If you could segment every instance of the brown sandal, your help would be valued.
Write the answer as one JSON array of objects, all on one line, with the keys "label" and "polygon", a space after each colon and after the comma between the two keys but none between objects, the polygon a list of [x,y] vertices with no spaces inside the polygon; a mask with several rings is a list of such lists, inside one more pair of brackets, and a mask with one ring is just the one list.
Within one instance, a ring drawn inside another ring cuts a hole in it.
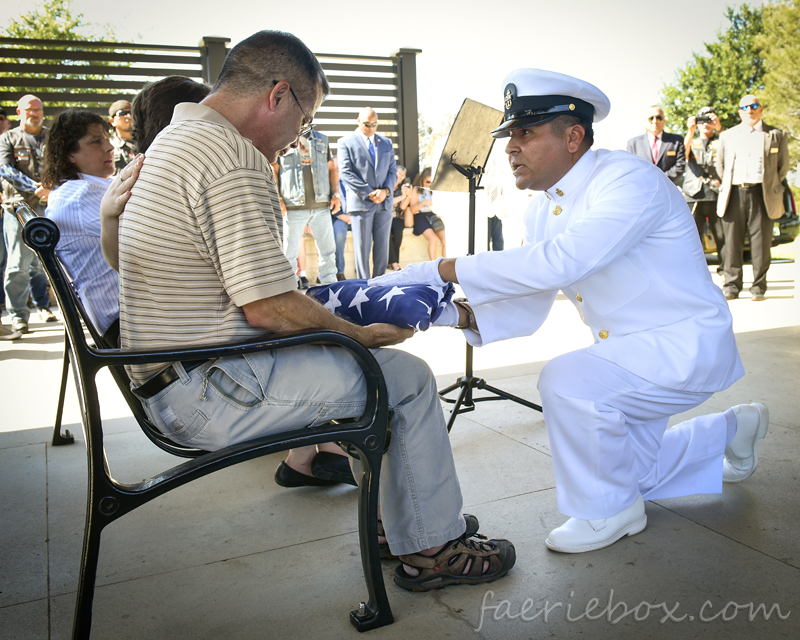
[{"label": "brown sandal", "polygon": [[[487,538],[479,534],[478,535],[479,525],[478,519],[475,515],[463,513],[466,525],[466,529],[463,535],[468,538],[476,536],[484,540]],[[385,560],[395,560],[399,557],[392,554],[389,548],[388,542],[379,543],[379,551],[380,559]],[[378,535],[385,538],[385,531],[381,520],[378,520]]]},{"label": "brown sandal", "polygon": [[[494,539],[483,542],[462,536],[448,544],[435,556],[429,557],[418,554],[400,555],[400,561],[419,570],[419,576],[411,576],[406,573],[402,564],[395,570],[394,581],[399,587],[412,591],[426,591],[456,584],[479,584],[491,582],[506,575],[514,565],[516,558],[514,545],[510,541],[503,539]],[[488,569],[483,570],[485,560],[489,563]],[[463,572],[468,565],[468,571]]]}]

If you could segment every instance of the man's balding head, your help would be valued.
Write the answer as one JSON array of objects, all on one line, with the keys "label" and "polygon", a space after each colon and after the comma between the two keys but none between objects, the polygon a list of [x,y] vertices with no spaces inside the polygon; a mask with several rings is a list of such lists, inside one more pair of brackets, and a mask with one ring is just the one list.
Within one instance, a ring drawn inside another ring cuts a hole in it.
[{"label": "man's balding head", "polygon": [[373,108],[366,106],[359,113],[357,120],[359,128],[364,135],[368,137],[373,135],[378,126],[378,117]]},{"label": "man's balding head", "polygon": [[752,127],[756,125],[761,120],[764,108],[757,96],[749,94],[741,98],[739,105],[740,108],[739,112],[742,122]]},{"label": "man's balding head", "polygon": [[37,135],[42,131],[43,115],[43,103],[39,98],[31,94],[27,94],[19,99],[17,105],[17,114],[25,131],[33,135]]}]

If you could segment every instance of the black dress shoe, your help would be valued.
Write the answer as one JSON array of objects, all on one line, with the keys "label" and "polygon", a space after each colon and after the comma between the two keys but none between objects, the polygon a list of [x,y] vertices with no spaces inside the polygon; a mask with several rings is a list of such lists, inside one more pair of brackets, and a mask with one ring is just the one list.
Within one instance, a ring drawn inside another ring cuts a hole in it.
[{"label": "black dress shoe", "polygon": [[275,473],[275,482],[280,486],[289,488],[307,486],[331,486],[339,482],[326,480],[304,474],[297,471],[288,466],[285,462],[281,462]]},{"label": "black dress shoe", "polygon": [[349,462],[350,457],[327,452],[319,452],[314,458],[312,462],[312,472],[316,478],[334,483],[341,483],[358,486],[352,474]]}]

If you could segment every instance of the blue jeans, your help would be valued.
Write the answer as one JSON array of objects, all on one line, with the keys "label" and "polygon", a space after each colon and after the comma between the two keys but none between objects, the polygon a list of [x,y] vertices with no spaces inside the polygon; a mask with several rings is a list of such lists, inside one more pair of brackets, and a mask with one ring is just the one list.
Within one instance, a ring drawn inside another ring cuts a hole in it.
[{"label": "blue jeans", "polygon": [[329,208],[325,208],[313,210],[288,210],[286,214],[287,230],[284,253],[294,269],[298,253],[299,244],[302,240],[303,229],[308,223],[314,237],[319,256],[319,279],[322,284],[331,284],[336,282],[336,266],[335,262],[336,246]]},{"label": "blue jeans", "polygon": [[345,256],[344,258],[346,243],[347,233],[350,228],[348,224],[338,218],[334,217],[333,219],[333,228],[336,246],[336,266],[337,274],[344,274],[345,268]]},{"label": "blue jeans", "polygon": [[[149,417],[163,433],[175,441],[208,450],[216,450],[228,445],[306,425],[313,426],[333,419],[359,416],[365,404],[363,372],[349,353],[335,346],[308,345],[275,351],[220,359],[207,362],[187,374],[180,364],[174,365],[181,378],[152,398],[141,401]],[[444,418],[432,372],[423,361],[401,350],[379,349],[373,351],[385,377],[389,395],[391,440],[381,468],[380,493],[382,519],[393,554],[411,553],[448,542],[463,533],[462,498]]]},{"label": "blue jeans", "polygon": [[[22,227],[12,211],[5,208],[3,218],[3,231],[6,253],[6,265],[4,286],[7,309],[12,320],[28,321],[30,314],[27,305],[29,293],[38,309],[51,306],[47,293],[47,278],[35,254],[22,240]],[[37,208],[37,215],[44,216],[45,206],[40,204]]]}]

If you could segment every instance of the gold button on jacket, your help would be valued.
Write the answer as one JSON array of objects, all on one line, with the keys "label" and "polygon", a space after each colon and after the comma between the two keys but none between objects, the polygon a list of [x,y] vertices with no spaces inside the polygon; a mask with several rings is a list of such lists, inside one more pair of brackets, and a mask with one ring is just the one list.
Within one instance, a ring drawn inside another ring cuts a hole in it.
[{"label": "gold button on jacket", "polygon": [[607,339],[609,334],[608,335],[608,331],[604,330],[601,330],[599,333],[599,337],[602,339]]},{"label": "gold button on jacket", "polygon": [[554,207],[553,212],[554,215],[558,215],[562,212],[562,208],[558,205]]}]

